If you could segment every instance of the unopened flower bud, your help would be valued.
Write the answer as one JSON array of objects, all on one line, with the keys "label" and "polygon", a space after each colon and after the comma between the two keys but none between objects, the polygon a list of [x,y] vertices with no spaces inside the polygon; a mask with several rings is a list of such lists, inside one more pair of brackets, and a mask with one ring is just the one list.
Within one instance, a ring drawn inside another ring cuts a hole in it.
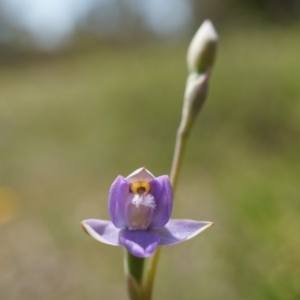
[{"label": "unopened flower bud", "polygon": [[200,27],[194,36],[190,44],[187,55],[187,63],[189,72],[203,73],[207,68],[212,66],[215,58],[218,40],[218,35],[211,21],[209,20],[205,20]]},{"label": "unopened flower bud", "polygon": [[207,94],[208,86],[208,82],[210,75],[210,68],[205,73],[200,75],[196,73],[193,73],[189,75],[184,96],[184,101],[182,113],[181,132],[188,132],[193,123],[205,100]]}]

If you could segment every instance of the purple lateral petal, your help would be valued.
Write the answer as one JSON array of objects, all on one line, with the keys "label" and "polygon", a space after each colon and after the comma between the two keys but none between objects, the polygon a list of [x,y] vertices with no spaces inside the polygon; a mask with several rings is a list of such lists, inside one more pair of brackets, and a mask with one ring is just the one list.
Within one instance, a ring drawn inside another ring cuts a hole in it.
[{"label": "purple lateral petal", "polygon": [[139,230],[123,230],[120,234],[120,241],[119,239],[120,244],[124,246],[131,254],[138,257],[145,258],[151,256],[155,251],[159,243],[160,239],[158,235],[151,231]]},{"label": "purple lateral petal", "polygon": [[125,215],[125,210],[126,200],[128,197],[129,193],[130,185],[124,177],[120,176],[118,176],[113,183],[110,189],[108,203],[108,205],[110,217],[114,225],[119,228],[125,228],[126,226]]},{"label": "purple lateral petal", "polygon": [[150,194],[152,194],[155,199],[156,206],[154,212],[152,221],[150,225],[151,228],[156,228],[163,227],[169,220],[172,212],[173,198],[173,192],[171,184],[168,175],[164,175],[159,177],[158,177],[150,183],[151,187]]},{"label": "purple lateral petal", "polygon": [[159,245],[170,245],[185,241],[192,238],[200,233],[209,227],[214,224],[211,222],[202,221],[186,220],[181,220],[171,219],[163,228],[155,229],[155,231],[160,237],[160,241]]},{"label": "purple lateral petal", "polygon": [[81,224],[83,228],[86,232],[88,234],[98,241],[111,245],[118,246],[119,244],[119,237],[120,229],[117,228],[109,221],[94,219],[89,219],[81,222]]}]

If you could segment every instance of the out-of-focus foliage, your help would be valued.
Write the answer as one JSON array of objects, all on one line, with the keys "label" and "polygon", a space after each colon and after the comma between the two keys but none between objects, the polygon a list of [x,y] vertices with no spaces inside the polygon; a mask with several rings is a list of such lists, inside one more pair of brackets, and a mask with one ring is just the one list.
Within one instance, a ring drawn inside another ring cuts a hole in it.
[{"label": "out-of-focus foliage", "polygon": [[123,41],[135,39],[144,40],[154,36],[159,38],[183,36],[189,29],[196,30],[203,19],[209,18],[213,20],[215,24],[222,26],[226,23],[239,18],[243,20],[248,19],[252,22],[258,20],[268,23],[277,23],[281,24],[297,22],[300,16],[300,1],[296,0],[178,0],[150,0],[146,1],[132,0],[88,0],[84,1],[78,0],[59,0],[45,1],[23,0],[0,0],[0,54],[4,45],[12,45],[16,48],[30,48],[35,47],[51,52],[67,45],[76,34],[87,34],[100,38],[116,38]]},{"label": "out-of-focus foliage", "polygon": [[300,2],[297,0],[213,0],[209,1],[205,0],[191,0],[193,7],[193,11],[196,18],[194,19],[204,18],[208,16],[222,20],[228,20],[237,15],[241,14],[245,17],[253,16],[253,14],[259,15],[262,18],[267,21],[278,22],[287,21],[289,22],[299,20],[300,12]]},{"label": "out-of-focus foliage", "polygon": [[[88,50],[75,51],[55,56],[32,56],[0,67],[0,144],[1,188],[11,192],[0,194],[1,205],[14,201],[6,213],[18,217],[0,225],[0,299],[16,300],[51,299],[126,299],[122,265],[122,251],[96,242],[85,235],[79,226],[80,221],[87,218],[107,218],[107,194],[112,180],[119,174],[127,175],[133,169],[146,165],[155,174],[163,174],[169,171],[177,126],[179,122],[186,75],[185,58],[188,42],[179,45],[167,46],[134,47],[117,44],[111,46],[97,45]],[[175,203],[173,217],[210,220],[215,222],[215,226],[197,238],[176,247],[165,248],[161,257],[154,295],[155,299],[193,300],[198,299],[298,299],[300,295],[299,183],[300,163],[300,94],[299,81],[300,55],[299,28],[282,29],[266,27],[257,29],[238,26],[238,30],[227,29],[220,32],[221,40],[218,57],[212,78],[209,98],[190,137]],[[12,214],[15,207],[19,215]]]}]

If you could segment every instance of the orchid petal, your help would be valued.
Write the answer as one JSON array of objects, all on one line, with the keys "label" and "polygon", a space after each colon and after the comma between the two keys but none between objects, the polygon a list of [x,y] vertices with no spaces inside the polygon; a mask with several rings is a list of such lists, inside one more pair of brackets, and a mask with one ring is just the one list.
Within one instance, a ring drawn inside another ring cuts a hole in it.
[{"label": "orchid petal", "polygon": [[214,224],[211,222],[190,220],[172,219],[162,228],[157,229],[153,230],[160,236],[160,241],[159,245],[170,245],[182,242],[186,240],[190,239],[194,237]]},{"label": "orchid petal", "polygon": [[119,237],[120,229],[117,228],[109,221],[94,219],[89,219],[81,222],[81,224],[86,233],[98,241],[103,243],[116,246],[120,245],[119,242]]},{"label": "orchid petal", "polygon": [[119,228],[125,228],[126,226],[125,210],[126,200],[128,197],[129,193],[130,185],[124,177],[120,176],[118,176],[113,183],[110,189],[109,197],[108,201],[108,205],[110,217],[114,225]]},{"label": "orchid petal", "polygon": [[138,169],[129,175],[126,179],[129,183],[133,183],[139,181],[146,182],[150,182],[155,179],[155,176],[149,171],[145,168],[144,167]]},{"label": "orchid petal", "polygon": [[151,182],[151,187],[150,194],[154,196],[156,206],[154,212],[152,221],[150,225],[151,228],[156,228],[163,227],[169,220],[172,212],[173,198],[173,193],[171,184],[168,175],[164,175],[157,178]]},{"label": "orchid petal", "polygon": [[158,235],[151,231],[137,230],[125,230],[120,233],[120,235],[119,240],[120,244],[124,246],[131,254],[138,257],[145,258],[151,256],[155,251],[159,243],[160,239]]}]

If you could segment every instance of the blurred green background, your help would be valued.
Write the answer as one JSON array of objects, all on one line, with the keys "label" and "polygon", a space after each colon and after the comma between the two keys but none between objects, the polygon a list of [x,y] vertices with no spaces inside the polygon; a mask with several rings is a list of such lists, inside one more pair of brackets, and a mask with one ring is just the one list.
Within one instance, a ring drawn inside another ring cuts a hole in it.
[{"label": "blurred green background", "polygon": [[177,127],[179,123],[186,77],[185,57],[189,41],[204,17],[211,17],[220,35],[218,56],[211,80],[209,96],[190,136],[176,196],[173,217],[212,221],[216,224],[197,238],[173,247],[166,247],[162,252],[155,284],[154,299],[192,300],[197,299],[300,299],[300,203],[299,199],[300,151],[300,51],[298,12],[296,1],[275,2],[253,1],[237,7],[237,1],[215,1],[209,6],[204,0],[200,3],[190,1],[193,16],[178,39],[168,36],[162,37],[140,28],[137,34],[132,24],[114,36],[99,37],[78,31],[69,44],[49,52],[16,38],[27,34],[13,31],[13,38],[0,44],[0,251],[0,300],[67,299],[127,299],[125,283],[123,278],[122,249],[98,243],[83,233],[79,225],[80,221],[87,218],[108,219],[107,198],[110,185],[118,174],[127,175],[143,165],[156,175],[169,173]]}]

